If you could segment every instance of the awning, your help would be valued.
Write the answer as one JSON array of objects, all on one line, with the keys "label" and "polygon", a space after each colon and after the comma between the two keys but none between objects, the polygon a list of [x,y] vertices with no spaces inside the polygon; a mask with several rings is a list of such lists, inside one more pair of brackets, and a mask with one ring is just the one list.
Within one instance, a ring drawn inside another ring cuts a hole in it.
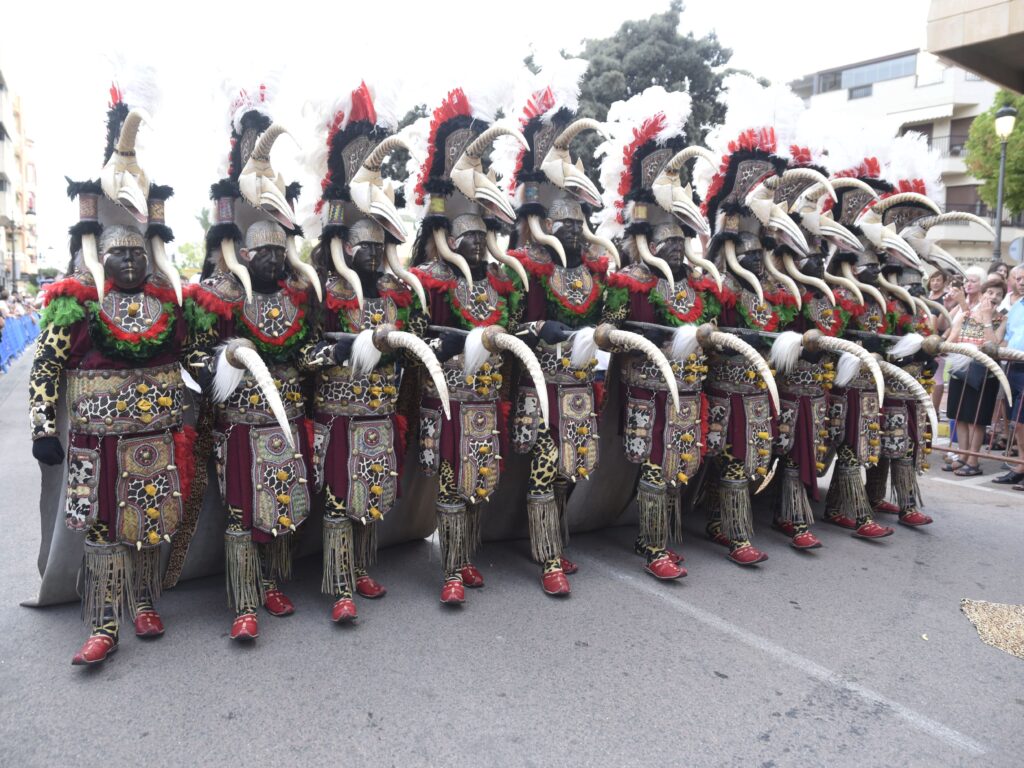
[{"label": "awning", "polygon": [[933,121],[938,119],[949,118],[953,117],[954,106],[951,102],[938,105],[896,112],[892,112],[887,115],[887,120],[897,123],[900,127]]}]

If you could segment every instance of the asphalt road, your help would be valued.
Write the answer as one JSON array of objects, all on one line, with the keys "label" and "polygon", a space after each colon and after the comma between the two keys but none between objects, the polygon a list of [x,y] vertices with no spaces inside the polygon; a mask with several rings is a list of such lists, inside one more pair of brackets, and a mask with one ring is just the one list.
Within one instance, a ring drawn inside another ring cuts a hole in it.
[{"label": "asphalt road", "polygon": [[700,521],[693,518],[683,551],[690,576],[676,583],[657,583],[630,551],[634,530],[619,527],[573,539],[570,553],[581,565],[568,600],[544,597],[524,542],[487,546],[478,560],[488,585],[455,611],[440,605],[437,551],[429,540],[386,550],[374,574],[391,590],[380,602],[360,601],[357,625],[337,628],[328,619],[330,600],[320,595],[317,559],[301,560],[290,592],[299,610],[289,618],[261,617],[261,636],[254,646],[240,647],[227,640],[230,618],[220,577],[183,583],[159,603],[169,632],[156,642],[123,636],[120,650],[103,668],[82,670],[68,664],[85,635],[76,604],[36,610],[19,606],[36,588],[38,470],[31,456],[25,411],[28,356],[0,381],[0,443],[4,460],[0,558],[0,764],[15,766],[55,765],[496,766],[1021,766],[1024,747],[1024,661],[983,644],[958,607],[962,597],[1012,603],[1024,601],[1020,564],[1024,495],[996,489],[986,477],[955,481],[937,471],[922,484],[935,525],[923,530],[900,529],[884,542],[857,541],[838,529],[818,525],[824,549],[800,554],[769,529],[766,510],[758,510],[759,540],[772,559],[759,568],[740,569],[700,536]]}]

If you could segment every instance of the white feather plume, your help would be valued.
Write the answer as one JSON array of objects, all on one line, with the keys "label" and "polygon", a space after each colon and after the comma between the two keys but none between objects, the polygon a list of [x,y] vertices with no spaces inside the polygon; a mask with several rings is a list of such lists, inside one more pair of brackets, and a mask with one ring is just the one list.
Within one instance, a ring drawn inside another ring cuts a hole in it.
[{"label": "white feather plume", "polygon": [[405,208],[418,222],[426,213],[426,204],[420,205],[416,203],[416,187],[420,171],[428,156],[430,128],[431,119],[429,115],[418,119],[408,126],[399,131],[398,135],[402,137],[409,149],[409,159],[406,165],[407,176],[403,184],[405,200]]},{"label": "white feather plume", "polygon": [[837,365],[836,378],[834,384],[838,387],[846,387],[859,373],[862,363],[859,358],[852,354],[848,353],[843,353],[840,357]]},{"label": "white feather plume", "polygon": [[241,383],[246,373],[246,369],[233,366],[227,361],[226,354],[227,343],[217,346],[216,352],[217,358],[211,395],[213,402],[218,403],[225,402]]},{"label": "white feather plume", "polygon": [[570,362],[573,368],[584,368],[588,366],[591,360],[595,358],[597,346],[594,336],[595,329],[591,327],[585,327],[572,333],[568,340],[571,345],[571,351]]},{"label": "white feather plume", "polygon": [[770,361],[773,368],[778,372],[783,374],[792,370],[798,361],[802,350],[802,334],[792,331],[783,331],[772,345],[770,353]]},{"label": "white feather plume", "polygon": [[887,356],[896,360],[913,355],[920,351],[923,340],[923,336],[917,333],[908,333],[900,338],[896,343],[891,346],[887,352]]},{"label": "white feather plume", "polygon": [[942,189],[941,176],[941,154],[930,147],[928,137],[916,132],[909,132],[891,140],[886,165],[883,171],[887,180],[895,185],[902,180],[921,180],[925,183],[927,196],[934,198]]},{"label": "white feather plume", "polygon": [[466,337],[463,355],[463,371],[466,376],[474,375],[487,360],[490,354],[484,346],[482,338],[484,329],[483,327],[476,327]]},{"label": "white feather plume", "polygon": [[670,358],[677,361],[683,361],[688,359],[690,355],[696,353],[699,345],[696,336],[697,326],[691,325],[676,327],[672,340],[672,344],[670,350]]},{"label": "white feather plume", "polygon": [[349,363],[354,374],[358,376],[365,376],[370,374],[379,364],[381,357],[381,352],[373,343],[373,331],[368,329],[360,332],[353,343],[349,359]]},{"label": "white feather plume", "polygon": [[140,108],[145,110],[153,116],[158,110],[161,98],[156,69],[151,65],[128,59],[121,54],[109,57],[112,73],[112,80],[120,92],[124,104],[131,108]]}]

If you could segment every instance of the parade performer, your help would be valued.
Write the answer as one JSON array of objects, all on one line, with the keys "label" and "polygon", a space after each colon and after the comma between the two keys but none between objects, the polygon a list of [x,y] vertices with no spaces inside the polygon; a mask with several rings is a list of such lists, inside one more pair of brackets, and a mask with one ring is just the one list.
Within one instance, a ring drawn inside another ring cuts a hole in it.
[{"label": "parade performer", "polygon": [[147,638],[162,636],[165,628],[154,604],[160,592],[160,549],[176,532],[194,469],[191,454],[194,432],[183,425],[184,391],[180,365],[190,335],[178,273],[164,254],[164,243],[174,238],[164,219],[164,207],[173,190],[150,181],[135,155],[136,135],[146,115],[135,95],[148,90],[143,82],[112,87],[104,166],[98,181],[69,182],[68,195],[79,202],[80,221],[70,229],[72,262],[68,277],[48,288],[41,333],[30,379],[30,409],[34,457],[47,465],[59,465],[66,457],[56,426],[58,392],[64,376],[70,417],[65,522],[70,529],[86,532],[81,596],[83,615],[91,634],[72,661],[74,665],[98,664],[118,648],[119,628],[126,618],[133,619],[136,636]]},{"label": "parade performer", "polygon": [[309,515],[311,495],[308,483],[311,439],[305,415],[302,348],[309,338],[310,292],[319,296],[320,287],[315,270],[298,258],[293,207],[299,185],[288,185],[270,164],[270,150],[284,130],[269,117],[270,90],[262,85],[254,90],[238,89],[231,105],[231,148],[227,175],[210,188],[215,205],[214,223],[207,233],[203,279],[193,292],[207,330],[205,354],[190,363],[199,381],[217,404],[214,443],[220,492],[229,511],[225,542],[228,600],[236,615],[229,634],[233,640],[254,640],[259,634],[256,610],[261,603],[273,616],[293,614],[294,606],[277,583],[290,577],[292,534]]},{"label": "parade performer", "polygon": [[321,227],[319,244],[313,249],[315,263],[323,279],[324,301],[322,315],[313,340],[304,348],[305,366],[320,371],[315,378],[313,464],[316,491],[325,491],[322,592],[335,598],[331,616],[335,623],[356,619],[353,591],[368,599],[383,597],[387,590],[366,572],[376,555],[376,523],[388,514],[396,502],[408,429],[406,417],[395,408],[406,367],[403,350],[427,368],[447,414],[447,388],[438,362],[425,343],[417,338],[426,332],[425,295],[418,279],[403,268],[396,246],[407,238],[393,200],[394,188],[381,177],[381,166],[389,153],[405,144],[393,134],[395,117],[364,83],[329,109],[320,127],[325,135],[325,151],[316,154],[315,171],[322,176],[322,196],[316,207]]},{"label": "parade performer", "polygon": [[414,247],[413,272],[427,293],[427,308],[435,334],[434,349],[442,364],[451,399],[451,420],[444,420],[440,395],[434,383],[426,381],[419,416],[419,461],[422,471],[439,479],[436,507],[444,581],[440,601],[452,606],[465,602],[465,586],[483,587],[483,576],[470,560],[480,537],[479,514],[499,484],[501,469],[501,435],[506,434],[507,408],[501,397],[504,380],[502,351],[521,359],[541,392],[537,406],[544,424],[547,420],[546,390],[537,360],[522,341],[506,331],[515,326],[522,311],[522,292],[502,265],[514,261],[496,248],[488,249],[488,229],[482,217],[484,212],[509,225],[515,215],[505,195],[482,170],[482,159],[499,135],[512,135],[525,146],[526,141],[516,129],[490,124],[493,116],[482,111],[461,88],[451,91],[429,118],[429,135],[413,193],[409,196],[424,212]]}]

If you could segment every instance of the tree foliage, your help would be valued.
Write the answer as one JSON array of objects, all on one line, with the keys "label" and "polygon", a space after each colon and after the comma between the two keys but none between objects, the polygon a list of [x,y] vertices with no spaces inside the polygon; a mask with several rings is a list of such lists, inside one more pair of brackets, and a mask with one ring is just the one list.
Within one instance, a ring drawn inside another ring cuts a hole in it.
[{"label": "tree foliage", "polygon": [[[382,175],[397,182],[404,180],[408,175],[406,167],[410,155],[407,150],[399,148],[390,155],[382,168]],[[428,115],[427,104],[419,104],[410,109],[399,122],[397,130],[400,130],[412,124],[418,119]]]},{"label": "tree foliage", "polygon": [[1021,123],[1024,116],[1024,95],[1015,95],[1006,90],[1000,90],[996,95],[992,106],[984,113],[975,118],[971,126],[966,147],[968,169],[975,176],[984,181],[978,191],[980,197],[993,211],[997,205],[997,193],[1001,148],[1001,143],[995,132],[995,112],[1004,105],[1012,105],[1018,110],[1018,119],[1008,140],[1004,187],[1004,206],[1015,214],[1024,210],[1024,128]]}]

